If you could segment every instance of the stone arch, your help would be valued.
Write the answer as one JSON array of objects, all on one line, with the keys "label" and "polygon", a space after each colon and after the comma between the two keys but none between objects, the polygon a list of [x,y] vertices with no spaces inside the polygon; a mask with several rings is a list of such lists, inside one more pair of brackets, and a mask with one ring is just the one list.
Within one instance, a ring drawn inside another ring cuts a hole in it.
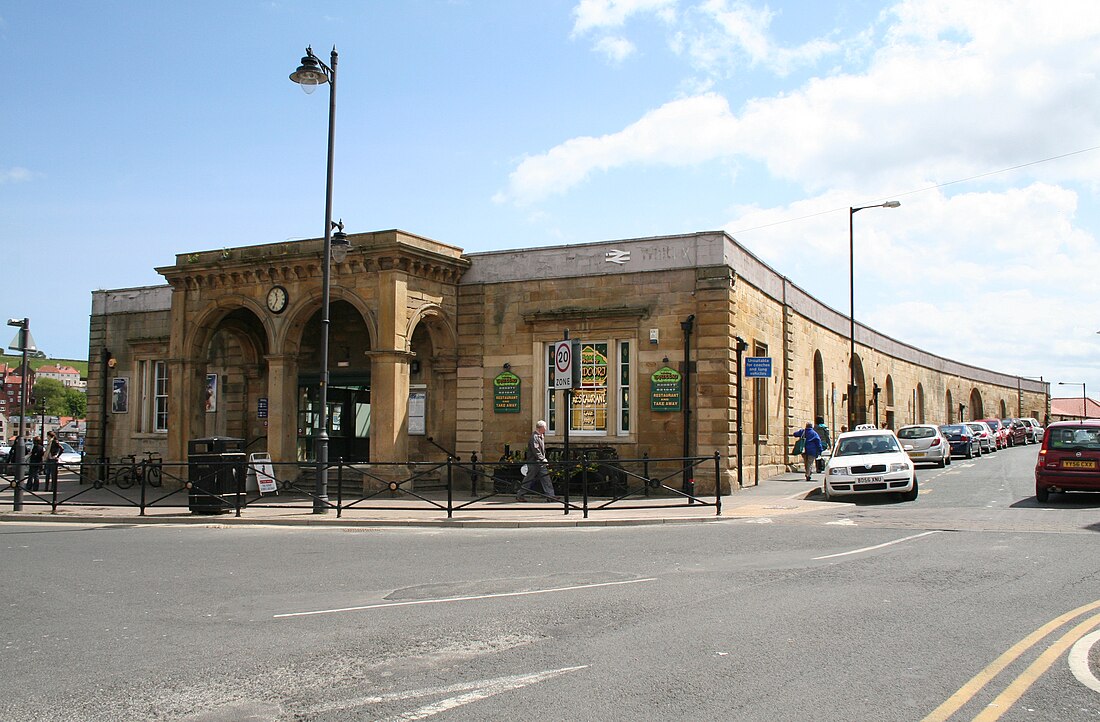
[{"label": "stone arch", "polygon": [[[291,305],[287,312],[285,324],[275,336],[273,347],[279,353],[294,355],[299,353],[305,328],[320,312],[322,305],[322,292],[318,290],[306,294]],[[343,289],[331,289],[330,294],[330,322],[334,303],[345,303],[356,309],[366,327],[369,338],[368,345],[372,345],[378,336],[376,315],[359,295],[344,292]]]},{"label": "stone arch", "polygon": [[916,402],[915,413],[916,423],[926,423],[925,416],[925,395],[922,383],[918,382],[916,389]]},{"label": "stone arch", "polygon": [[183,401],[182,440],[218,436],[243,439],[253,450],[262,451],[265,447],[266,431],[262,423],[251,410],[255,409],[259,399],[266,396],[268,373],[265,359],[269,352],[272,333],[268,315],[251,299],[229,294],[217,299],[190,324],[184,344],[183,376],[179,381]]},{"label": "stone arch", "polygon": [[423,434],[415,434],[410,430],[408,445],[409,458],[416,460],[438,457],[438,445],[453,452],[456,448],[456,405],[448,402],[457,394],[457,336],[453,323],[442,308],[436,304],[424,304],[410,318],[405,336],[409,358],[409,375],[410,393],[423,394]]},{"label": "stone arch", "polygon": [[867,423],[867,397],[866,380],[863,365],[860,357],[857,353],[850,361],[850,378],[853,379],[854,387],[849,390],[848,410],[849,430],[853,429],[858,425]]},{"label": "stone arch", "polygon": [[813,414],[815,422],[819,418],[826,418],[826,397],[823,360],[820,350],[815,350],[813,361],[813,383],[814,403]]},{"label": "stone arch", "polygon": [[969,398],[969,415],[971,420],[977,420],[985,417],[984,408],[980,391],[976,388],[972,388]]},{"label": "stone arch", "polygon": [[888,374],[885,381],[885,395],[886,399],[885,408],[885,421],[888,428],[895,429],[895,412],[894,408],[895,404],[894,384],[891,375]]},{"label": "stone arch", "polygon": [[952,395],[950,389],[945,390],[945,416],[944,416],[946,423],[950,424],[955,423],[955,412]]},{"label": "stone arch", "polygon": [[1002,398],[999,403],[999,414],[998,418],[1003,419],[1008,416],[1007,405],[1006,401]]}]

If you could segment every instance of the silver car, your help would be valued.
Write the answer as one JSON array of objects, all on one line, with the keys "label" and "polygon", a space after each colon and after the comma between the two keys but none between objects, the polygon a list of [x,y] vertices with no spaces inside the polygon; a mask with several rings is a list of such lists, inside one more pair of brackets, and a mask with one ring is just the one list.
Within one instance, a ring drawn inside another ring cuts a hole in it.
[{"label": "silver car", "polygon": [[982,453],[991,453],[997,451],[996,439],[993,431],[985,422],[974,421],[965,423],[973,432],[979,443],[980,447]]},{"label": "silver car", "polygon": [[1026,417],[1019,419],[1025,426],[1025,431],[1028,443],[1038,443],[1042,440],[1043,434],[1043,428],[1035,417]]},{"label": "silver car", "polygon": [[951,463],[951,451],[949,443],[937,426],[929,424],[915,424],[904,426],[898,430],[897,435],[903,449],[914,463],[935,463],[940,469]]}]

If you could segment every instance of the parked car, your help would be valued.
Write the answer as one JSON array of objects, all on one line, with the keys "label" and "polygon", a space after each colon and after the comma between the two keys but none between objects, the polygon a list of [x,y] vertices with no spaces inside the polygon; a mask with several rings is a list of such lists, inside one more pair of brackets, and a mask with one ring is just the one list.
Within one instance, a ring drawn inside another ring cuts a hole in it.
[{"label": "parked car", "polygon": [[966,425],[971,428],[978,440],[982,453],[992,453],[997,450],[994,436],[992,431],[985,423],[978,421],[966,422]]},{"label": "parked car", "polygon": [[1011,418],[1007,418],[1002,420],[1008,432],[1008,442],[1009,446],[1024,445],[1027,443],[1027,433],[1024,425],[1019,419]]},{"label": "parked car", "polygon": [[964,424],[939,426],[941,432],[949,442],[952,454],[962,456],[968,459],[981,455],[981,447],[971,429]]},{"label": "parked car", "polygon": [[82,459],[83,454],[66,442],[61,442],[62,452],[59,458],[59,463],[63,465],[71,465],[80,464]]},{"label": "parked car", "polygon": [[990,427],[993,433],[995,444],[997,449],[1004,449],[1008,447],[1008,432],[999,419],[981,419],[980,421]]},{"label": "parked car", "polygon": [[1021,420],[1030,425],[1031,429],[1031,435],[1032,443],[1038,443],[1042,441],[1044,429],[1035,417],[1025,417]]},{"label": "parked car", "polygon": [[888,492],[899,494],[903,500],[910,501],[917,499],[918,485],[914,464],[901,447],[897,437],[889,431],[871,429],[842,433],[836,439],[832,456],[826,466],[823,487],[826,498],[831,499],[838,496]]},{"label": "parked car", "polygon": [[898,430],[897,435],[903,449],[914,462],[927,462],[934,463],[941,468],[951,463],[952,452],[948,441],[937,426],[929,424],[914,424],[904,426]]},{"label": "parked car", "polygon": [[1100,421],[1096,420],[1054,422],[1045,429],[1035,467],[1036,497],[1041,504],[1047,502],[1051,492],[1088,491],[1100,491]]}]

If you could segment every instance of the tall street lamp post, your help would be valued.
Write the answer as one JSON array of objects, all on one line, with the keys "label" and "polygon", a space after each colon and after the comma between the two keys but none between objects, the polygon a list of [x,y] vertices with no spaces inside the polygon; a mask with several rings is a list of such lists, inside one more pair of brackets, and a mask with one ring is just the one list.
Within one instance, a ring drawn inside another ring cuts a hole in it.
[{"label": "tall street lamp post", "polygon": [[1080,385],[1082,388],[1082,394],[1081,398],[1082,402],[1082,407],[1081,418],[1084,419],[1088,417],[1087,412],[1087,404],[1086,383],[1084,382],[1079,383],[1073,382],[1058,382],[1058,385]]},{"label": "tall street lamp post", "polygon": [[22,482],[25,466],[24,462],[25,450],[25,437],[27,426],[28,381],[29,380],[28,351],[35,350],[33,340],[30,334],[28,318],[14,318],[8,320],[7,325],[19,328],[15,342],[9,346],[14,350],[21,350],[20,415],[18,432],[15,442],[15,464],[16,468],[13,504],[13,511],[21,511],[23,507],[23,489]]},{"label": "tall street lamp post", "polygon": [[[338,55],[334,46],[331,52],[330,65],[326,65],[313,54],[311,47],[307,47],[306,52],[297,70],[289,76],[307,94],[311,94],[318,85],[328,83],[330,92],[329,105],[324,240],[322,267],[322,293],[320,395],[319,431],[316,441],[316,457],[318,469],[316,476],[313,514],[327,514],[330,505],[328,499],[328,458],[329,452],[328,415],[330,298],[331,261],[342,262],[346,256],[350,244],[343,230],[343,223],[332,223],[333,170],[336,99],[336,83]],[[331,233],[334,227],[339,229],[335,236]]]},{"label": "tall street lamp post", "polygon": [[850,207],[849,226],[850,294],[850,357],[849,361],[850,373],[848,392],[848,429],[853,430],[857,424],[857,407],[856,400],[858,387],[856,383],[855,358],[854,284],[854,213],[869,208],[896,208],[901,205],[899,201],[889,201],[884,203],[859,207]]}]

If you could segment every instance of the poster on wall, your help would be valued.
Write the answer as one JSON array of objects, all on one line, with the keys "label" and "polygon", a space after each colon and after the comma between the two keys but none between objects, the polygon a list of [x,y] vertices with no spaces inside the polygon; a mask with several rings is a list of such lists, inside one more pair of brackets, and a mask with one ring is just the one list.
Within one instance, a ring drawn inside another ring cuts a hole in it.
[{"label": "poster on wall", "polygon": [[112,381],[112,413],[127,413],[128,409],[128,377],[115,377]]},{"label": "poster on wall", "polygon": [[408,404],[408,435],[425,435],[425,422],[426,390],[422,388],[416,389],[410,389]]},{"label": "poster on wall", "polygon": [[207,374],[206,379],[205,409],[206,413],[215,413],[217,410],[218,374]]}]

